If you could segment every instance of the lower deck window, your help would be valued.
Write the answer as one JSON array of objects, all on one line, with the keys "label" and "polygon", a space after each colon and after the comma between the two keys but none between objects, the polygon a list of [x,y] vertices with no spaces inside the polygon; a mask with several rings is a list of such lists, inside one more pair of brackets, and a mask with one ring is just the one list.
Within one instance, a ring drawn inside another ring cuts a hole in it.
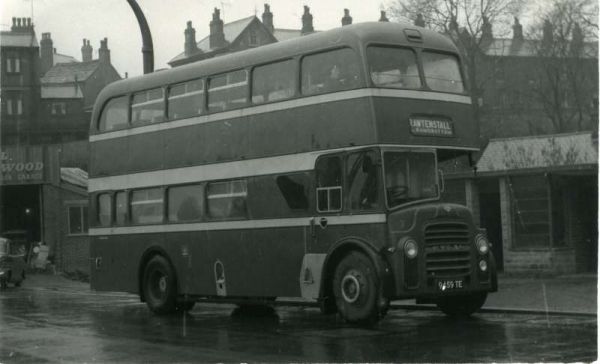
[{"label": "lower deck window", "polygon": [[163,220],[163,213],[164,201],[162,188],[152,188],[150,189],[138,190],[132,192],[131,201],[131,215],[132,223],[137,224],[146,224],[161,223]]},{"label": "lower deck window", "polygon": [[208,185],[207,192],[207,208],[209,216],[213,218],[243,218],[247,216],[247,209],[246,205],[247,195],[247,184],[245,180],[237,180],[235,181],[231,181],[211,183]]},{"label": "lower deck window", "polygon": [[194,221],[200,219],[202,215],[203,187],[202,185],[191,185],[187,186],[169,187],[168,196],[168,217],[169,221],[174,222]]}]

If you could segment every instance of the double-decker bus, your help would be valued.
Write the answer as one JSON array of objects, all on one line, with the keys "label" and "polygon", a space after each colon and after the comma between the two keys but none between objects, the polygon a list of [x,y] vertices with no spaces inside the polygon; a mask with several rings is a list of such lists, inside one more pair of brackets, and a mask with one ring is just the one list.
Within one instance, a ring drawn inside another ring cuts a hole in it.
[{"label": "double-decker bus", "polygon": [[438,162],[477,151],[478,130],[455,46],[444,36],[425,29],[393,23],[366,23],[352,25],[113,83],[100,93],[93,111],[90,140],[90,180],[91,288],[100,291],[124,291],[138,294],[153,312],[161,314],[190,310],[196,302],[267,303],[280,296],[318,302],[325,313],[338,312],[348,322],[371,322],[384,316],[391,300],[414,298],[419,302],[435,303],[449,315],[469,315],[482,306],[488,292],[496,291],[496,272],[486,233],[477,227],[469,210],[464,206],[439,202],[443,178],[438,173]]}]

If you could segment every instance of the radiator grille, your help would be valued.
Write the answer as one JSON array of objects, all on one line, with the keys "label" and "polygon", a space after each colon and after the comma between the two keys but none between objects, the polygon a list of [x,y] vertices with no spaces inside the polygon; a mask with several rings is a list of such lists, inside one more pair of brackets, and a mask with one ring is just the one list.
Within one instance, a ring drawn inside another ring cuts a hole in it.
[{"label": "radiator grille", "polygon": [[437,223],[428,225],[425,229],[424,236],[426,260],[426,270],[428,278],[458,276],[464,276],[470,274],[470,262],[471,246],[469,242],[469,229],[467,225],[463,223]]}]

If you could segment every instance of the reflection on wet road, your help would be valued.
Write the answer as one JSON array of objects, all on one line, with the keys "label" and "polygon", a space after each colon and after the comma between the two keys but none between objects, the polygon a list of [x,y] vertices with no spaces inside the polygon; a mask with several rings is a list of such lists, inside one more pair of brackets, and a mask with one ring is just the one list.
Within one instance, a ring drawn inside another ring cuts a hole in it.
[{"label": "reflection on wet road", "polygon": [[323,316],[313,307],[277,307],[273,310],[241,311],[230,305],[200,304],[190,314],[171,317],[156,317],[135,296],[120,294],[99,294],[90,292],[11,288],[0,293],[0,363],[58,362],[234,362],[245,361],[278,362],[510,362],[541,361],[564,362],[580,361],[589,362],[597,359],[596,318],[588,316],[554,316],[514,314],[479,314],[471,319],[459,321],[449,319],[437,311],[416,311],[394,310],[380,323],[371,327],[350,326],[338,320],[335,315]]}]

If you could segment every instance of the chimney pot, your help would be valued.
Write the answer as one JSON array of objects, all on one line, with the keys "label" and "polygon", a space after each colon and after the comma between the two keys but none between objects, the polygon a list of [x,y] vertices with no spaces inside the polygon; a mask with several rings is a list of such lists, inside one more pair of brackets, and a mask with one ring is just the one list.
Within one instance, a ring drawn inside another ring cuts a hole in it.
[{"label": "chimney pot", "polygon": [[212,20],[209,25],[210,26],[209,45],[211,49],[224,47],[226,44],[226,42],[223,30],[223,20],[220,19],[220,9],[215,8],[212,16]]},{"label": "chimney pot", "polygon": [[379,21],[382,22],[389,22],[389,20],[386,15],[386,12],[382,10],[381,9],[380,14],[381,12]]},{"label": "chimney pot", "polygon": [[271,33],[272,34],[274,33],[273,14],[270,10],[270,5],[268,4],[264,4],[264,11],[262,15],[262,21],[265,26]]},{"label": "chimney pot", "polygon": [[343,26],[352,24],[352,18],[349,13],[349,9],[344,9],[344,16],[341,21],[342,25]]},{"label": "chimney pot", "polygon": [[46,73],[53,65],[53,62],[55,51],[51,37],[51,33],[45,32],[47,33],[42,33],[42,38],[40,42],[40,70],[42,75]]},{"label": "chimney pot", "polygon": [[192,22],[188,20],[186,29],[184,31],[184,40],[185,38],[184,47],[184,52],[186,56],[189,56],[194,54],[198,52],[195,35],[196,31],[195,30],[192,26]]},{"label": "chimney pot", "polygon": [[313,16],[310,12],[310,8],[309,7],[305,5],[304,8],[304,12],[302,18],[302,25],[301,34],[303,35],[307,34],[312,33],[314,32],[313,23]]}]

